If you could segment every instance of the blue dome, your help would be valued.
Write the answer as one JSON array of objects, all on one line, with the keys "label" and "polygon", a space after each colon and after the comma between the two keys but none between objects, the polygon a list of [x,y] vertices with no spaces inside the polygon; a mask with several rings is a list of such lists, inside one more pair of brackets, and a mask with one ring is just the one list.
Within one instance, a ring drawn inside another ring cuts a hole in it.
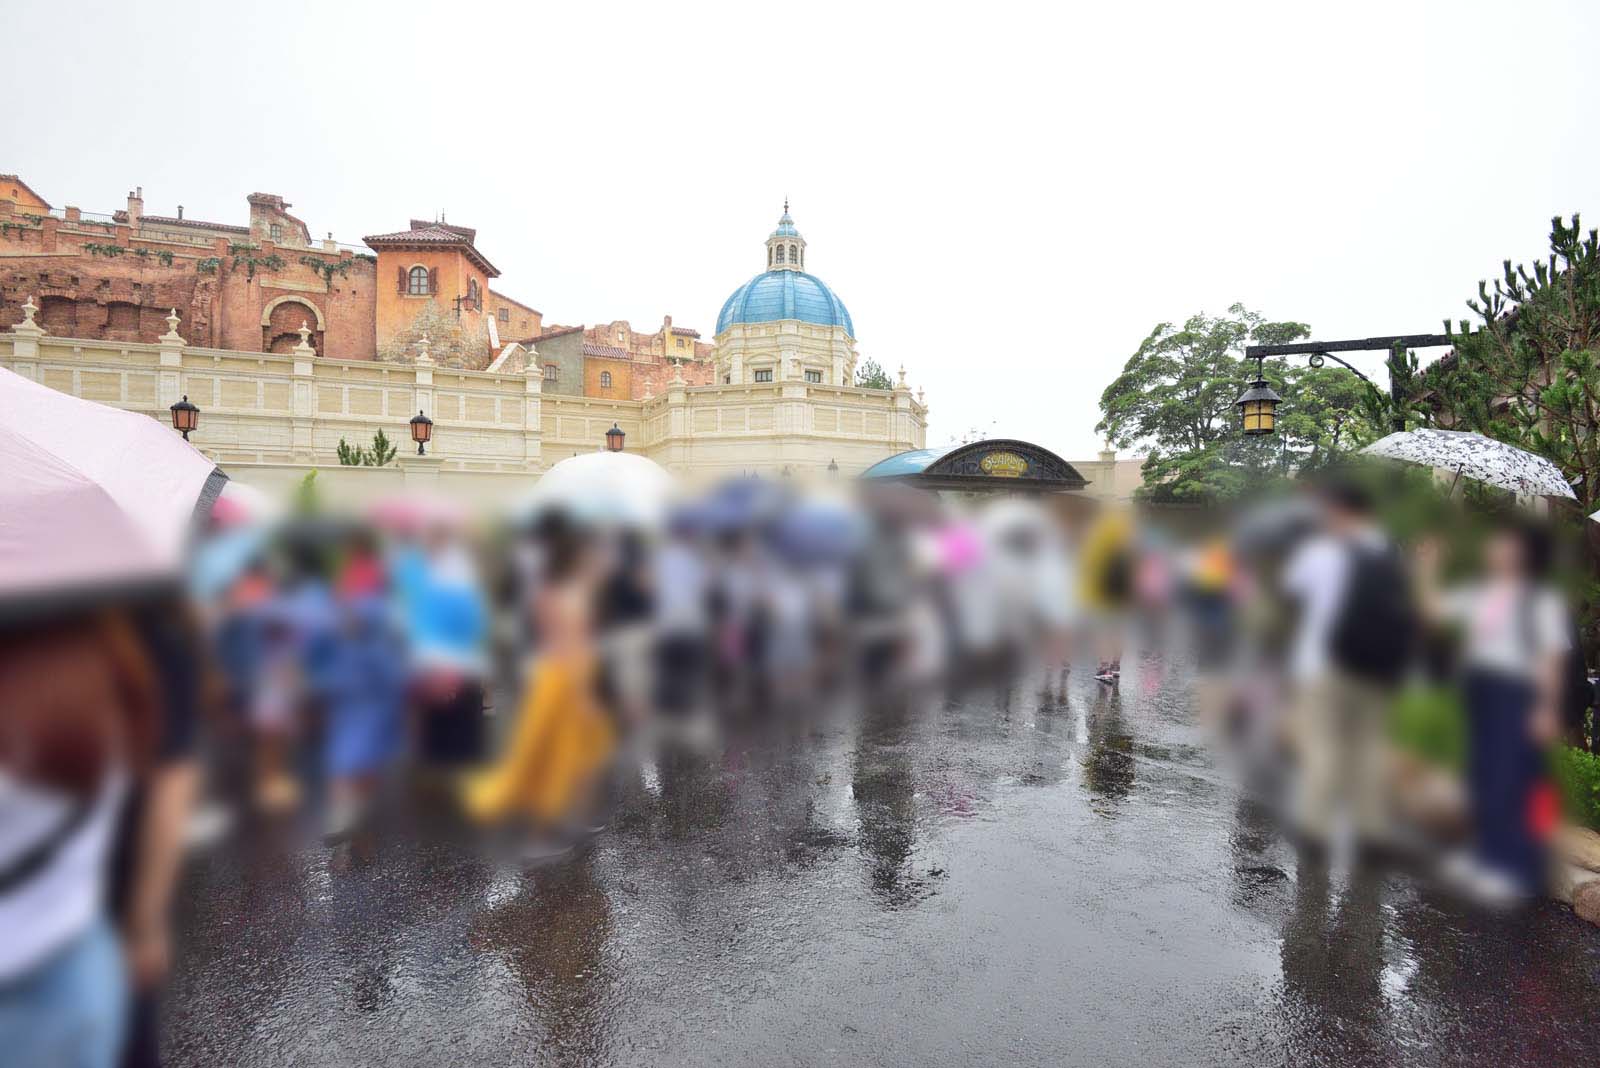
[{"label": "blue dome", "polygon": [[821,280],[810,274],[794,270],[778,269],[758,274],[734,292],[724,304],[718,318],[715,333],[720,335],[729,325],[774,322],[782,320],[798,320],[819,325],[843,327],[847,335],[854,339],[853,323],[843,303]]}]

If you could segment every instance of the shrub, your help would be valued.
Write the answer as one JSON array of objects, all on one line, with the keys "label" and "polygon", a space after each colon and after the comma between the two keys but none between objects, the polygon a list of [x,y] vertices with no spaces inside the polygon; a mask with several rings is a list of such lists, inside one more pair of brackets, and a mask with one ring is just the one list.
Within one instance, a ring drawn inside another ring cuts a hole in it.
[{"label": "shrub", "polygon": [[1563,797],[1568,818],[1574,823],[1600,831],[1600,756],[1569,746],[1559,746],[1552,757],[1552,770]]},{"label": "shrub", "polygon": [[1465,711],[1454,689],[1438,686],[1412,686],[1403,691],[1395,701],[1390,720],[1390,739],[1397,747],[1415,755],[1430,764],[1456,772],[1465,770],[1467,735]]}]

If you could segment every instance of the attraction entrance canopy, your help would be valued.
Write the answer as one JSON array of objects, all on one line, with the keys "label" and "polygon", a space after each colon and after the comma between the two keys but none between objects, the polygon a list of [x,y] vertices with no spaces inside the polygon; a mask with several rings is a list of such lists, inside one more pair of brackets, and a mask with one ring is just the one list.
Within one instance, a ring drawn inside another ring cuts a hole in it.
[{"label": "attraction entrance canopy", "polygon": [[1082,490],[1089,483],[1070,463],[1043,447],[1016,439],[991,439],[961,445],[949,450],[926,449],[903,452],[884,459],[863,472],[861,478],[901,481],[926,489],[977,492],[1066,492]]}]

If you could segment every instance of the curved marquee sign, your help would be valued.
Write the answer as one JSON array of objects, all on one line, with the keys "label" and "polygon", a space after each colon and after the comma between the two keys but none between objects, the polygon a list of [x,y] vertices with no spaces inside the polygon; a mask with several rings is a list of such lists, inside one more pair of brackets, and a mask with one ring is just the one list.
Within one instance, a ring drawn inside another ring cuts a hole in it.
[{"label": "curved marquee sign", "polygon": [[1020,489],[1068,491],[1081,489],[1089,483],[1070,463],[1046,449],[1028,442],[1010,439],[991,439],[958,447],[930,464],[915,478],[916,482],[936,488],[959,489]]}]

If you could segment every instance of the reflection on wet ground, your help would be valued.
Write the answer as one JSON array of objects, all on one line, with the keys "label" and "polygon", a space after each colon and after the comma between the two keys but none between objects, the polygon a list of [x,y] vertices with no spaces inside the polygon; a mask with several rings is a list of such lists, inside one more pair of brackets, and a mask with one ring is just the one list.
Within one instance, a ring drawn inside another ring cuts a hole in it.
[{"label": "reflection on wet ground", "polygon": [[1352,878],[1298,869],[1293,852],[1212,763],[1192,714],[1183,673],[1150,659],[1130,667],[1117,691],[1075,674],[1064,699],[1022,686],[902,701],[864,714],[842,709],[742,733],[715,758],[677,753],[631,772],[612,829],[571,864],[529,875],[445,833],[383,837],[346,857],[256,828],[194,865],[184,893],[185,948],[173,994],[167,1045],[174,1065],[757,1064],[1600,1064],[1600,936],[1554,905],[1511,919],[1470,914],[1404,876]]}]

